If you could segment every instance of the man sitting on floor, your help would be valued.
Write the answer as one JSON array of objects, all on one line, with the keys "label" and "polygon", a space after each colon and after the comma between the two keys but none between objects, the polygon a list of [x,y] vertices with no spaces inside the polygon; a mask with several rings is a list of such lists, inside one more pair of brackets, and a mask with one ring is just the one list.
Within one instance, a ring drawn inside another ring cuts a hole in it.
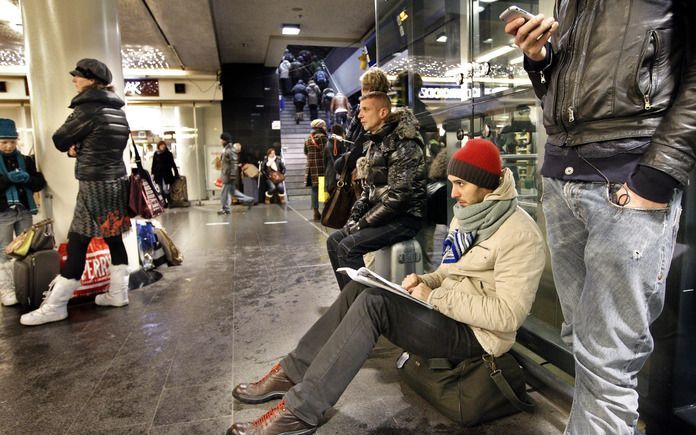
[{"label": "man sitting on floor", "polygon": [[343,290],[338,298],[301,339],[298,346],[257,383],[236,385],[232,396],[245,403],[260,403],[283,397],[280,403],[254,422],[232,424],[227,435],[249,435],[310,434],[315,431],[326,411],[334,405],[368,357],[379,336],[383,335],[397,346],[426,358],[448,358],[453,364],[486,353],[498,356],[508,351],[515,341],[516,333],[530,311],[545,262],[544,239],[532,218],[518,206],[513,177],[509,169],[502,170],[500,156],[496,146],[487,140],[473,139],[454,154],[448,166],[448,178],[452,185],[452,196],[456,201],[450,232],[445,241],[442,264],[431,274],[406,276],[402,284],[412,295],[431,304],[432,310],[405,298],[378,288],[368,288],[352,280]]}]

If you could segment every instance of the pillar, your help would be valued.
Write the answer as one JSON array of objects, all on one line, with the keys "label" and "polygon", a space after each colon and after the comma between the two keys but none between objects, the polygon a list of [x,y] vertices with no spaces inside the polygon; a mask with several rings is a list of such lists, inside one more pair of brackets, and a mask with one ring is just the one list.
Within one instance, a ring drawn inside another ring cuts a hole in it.
[{"label": "pillar", "polygon": [[[122,99],[124,85],[121,60],[121,40],[119,31],[117,2],[112,0],[25,0],[21,1],[29,86],[37,165],[47,180],[47,188],[42,196],[42,214],[53,218],[57,243],[67,241],[67,233],[73,214],[78,187],[74,174],[75,160],[60,152],[53,146],[52,135],[73,110],[68,108],[71,100],[76,94],[69,72],[80,58],[95,58],[107,64],[113,75],[113,84]],[[138,263],[135,231],[130,231],[124,238],[132,266]]]}]

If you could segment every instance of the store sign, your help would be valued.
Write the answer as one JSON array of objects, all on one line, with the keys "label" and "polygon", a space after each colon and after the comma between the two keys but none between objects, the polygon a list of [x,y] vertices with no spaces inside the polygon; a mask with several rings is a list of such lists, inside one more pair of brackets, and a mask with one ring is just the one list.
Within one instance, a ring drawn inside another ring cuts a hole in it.
[{"label": "store sign", "polygon": [[509,88],[507,87],[499,87],[493,88],[489,87],[485,87],[483,83],[470,87],[470,83],[465,82],[459,87],[433,86],[431,87],[425,86],[420,90],[419,95],[420,99],[425,100],[454,100],[465,101],[498,92]]},{"label": "store sign", "polygon": [[125,96],[136,96],[159,97],[159,81],[156,79],[141,79],[137,80],[131,79],[125,79],[125,86],[124,90]]}]

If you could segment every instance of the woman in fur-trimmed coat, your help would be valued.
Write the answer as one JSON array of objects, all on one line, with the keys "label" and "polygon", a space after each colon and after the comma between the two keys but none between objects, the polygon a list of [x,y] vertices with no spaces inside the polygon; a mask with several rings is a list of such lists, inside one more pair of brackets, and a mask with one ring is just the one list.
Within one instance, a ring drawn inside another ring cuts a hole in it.
[{"label": "woman in fur-trimmed coat", "polygon": [[305,175],[307,186],[311,186],[311,204],[313,211],[313,218],[316,222],[322,218],[318,210],[319,206],[318,196],[319,182],[318,177],[324,176],[325,172],[323,157],[323,151],[328,141],[326,130],[326,122],[320,119],[316,119],[311,122],[312,130],[305,141],[304,148],[304,153],[307,157],[307,163]]}]

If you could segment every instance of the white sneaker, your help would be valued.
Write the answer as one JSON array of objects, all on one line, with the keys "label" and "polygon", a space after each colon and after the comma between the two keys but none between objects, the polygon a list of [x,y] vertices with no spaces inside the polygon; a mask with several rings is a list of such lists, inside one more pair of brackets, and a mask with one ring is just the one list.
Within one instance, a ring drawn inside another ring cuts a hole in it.
[{"label": "white sneaker", "polygon": [[62,320],[68,317],[67,308],[67,304],[73,293],[80,285],[79,280],[72,279],[68,279],[58,275],[51,283],[43,301],[39,308],[29,313],[22,315],[20,319],[20,324],[28,326],[33,326]]},{"label": "white sneaker", "polygon": [[111,265],[110,276],[110,283],[108,292],[96,296],[95,301],[96,304],[102,306],[108,306],[121,307],[129,304],[128,295],[128,287],[129,273],[127,265]]},{"label": "white sneaker", "polygon": [[0,302],[5,306],[10,306],[18,304],[18,301],[16,297],[15,291],[12,287],[11,289],[4,288],[0,290]]},{"label": "white sneaker", "polygon": [[25,314],[20,317],[20,324],[27,326],[34,326],[62,320],[68,318],[67,305],[56,305],[45,303],[43,303],[39,308],[29,313]]}]

